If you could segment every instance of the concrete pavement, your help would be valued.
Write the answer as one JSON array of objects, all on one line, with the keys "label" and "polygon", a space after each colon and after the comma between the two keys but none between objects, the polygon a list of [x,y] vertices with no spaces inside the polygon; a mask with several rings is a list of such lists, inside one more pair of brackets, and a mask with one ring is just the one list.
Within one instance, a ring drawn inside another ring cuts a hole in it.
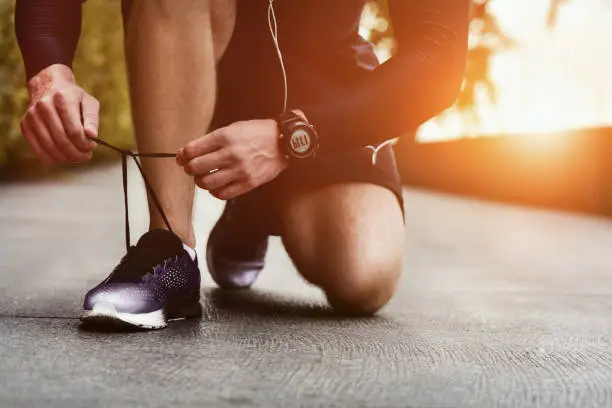
[{"label": "concrete pavement", "polygon": [[[266,269],[253,291],[233,294],[216,290],[206,275],[203,288],[205,314],[201,320],[174,323],[167,330],[145,333],[98,333],[79,330],[77,317],[84,292],[107,274],[124,251],[120,168],[111,165],[58,181],[0,186],[0,407],[168,407],[305,406],[372,407],[612,407],[612,224],[610,220],[524,209],[409,190],[405,190],[408,237],[405,269],[397,295],[378,317],[369,319],[338,319],[325,307],[322,294],[299,278],[277,239],[273,240]],[[199,242],[203,244],[223,204],[201,193],[197,197],[196,224]],[[144,190],[136,172],[130,172],[133,239],[146,228]]]}]

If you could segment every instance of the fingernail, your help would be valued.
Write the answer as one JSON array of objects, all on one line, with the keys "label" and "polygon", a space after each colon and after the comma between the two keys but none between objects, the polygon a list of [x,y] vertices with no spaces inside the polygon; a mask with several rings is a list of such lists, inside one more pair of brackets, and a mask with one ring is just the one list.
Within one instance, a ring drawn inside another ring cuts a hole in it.
[{"label": "fingernail", "polygon": [[86,125],[84,128],[85,131],[88,136],[96,138],[98,137],[96,128],[90,125]]}]

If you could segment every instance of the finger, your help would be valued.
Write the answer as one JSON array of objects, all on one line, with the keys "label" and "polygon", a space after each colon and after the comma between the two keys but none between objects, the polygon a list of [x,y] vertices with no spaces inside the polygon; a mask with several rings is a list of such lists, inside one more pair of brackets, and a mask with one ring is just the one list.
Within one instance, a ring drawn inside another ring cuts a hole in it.
[{"label": "finger", "polygon": [[184,148],[180,149],[177,155],[177,163],[180,165],[184,165],[194,158],[216,151],[225,146],[227,140],[225,133],[227,128],[220,128],[204,136],[190,142]]},{"label": "finger", "polygon": [[248,183],[244,182],[234,182],[219,189],[211,191],[211,194],[215,197],[222,200],[227,200],[236,198],[252,190],[252,187]]},{"label": "finger", "polygon": [[55,144],[61,153],[71,162],[80,162],[88,160],[91,154],[82,152],[69,140],[58,113],[54,107],[50,108],[46,105],[41,105],[44,107],[39,110],[39,113],[51,135]]},{"label": "finger", "polygon": [[62,93],[57,93],[54,97],[54,104],[59,115],[64,130],[69,140],[76,147],[83,152],[90,152],[93,147],[91,143],[85,137],[83,125],[81,122],[80,113],[80,101],[74,96],[68,96]]},{"label": "finger", "polygon": [[229,167],[231,163],[229,155],[222,150],[217,150],[217,151],[201,156],[196,157],[185,164],[184,167],[185,172],[190,175],[195,177],[208,175],[211,171]]},{"label": "finger", "polygon": [[50,155],[45,152],[38,141],[37,135],[35,133],[32,129],[28,121],[24,119],[21,123],[21,129],[24,136],[26,140],[36,155],[42,162],[46,164],[50,164],[55,161]]},{"label": "finger", "polygon": [[237,181],[237,175],[233,171],[225,169],[215,171],[207,175],[198,177],[195,178],[196,185],[201,188],[210,191],[217,190],[221,189],[230,184]]},{"label": "finger", "polygon": [[[98,100],[90,95],[84,92],[81,102],[81,110],[84,129],[86,136],[97,138],[99,129],[99,114],[100,104]],[[90,141],[93,145],[95,143]]]},{"label": "finger", "polygon": [[63,163],[67,161],[66,156],[60,152],[41,118],[36,113],[32,113],[33,111],[29,110],[26,119],[30,128],[36,136],[39,144],[46,154],[51,157],[53,162],[59,163]]}]

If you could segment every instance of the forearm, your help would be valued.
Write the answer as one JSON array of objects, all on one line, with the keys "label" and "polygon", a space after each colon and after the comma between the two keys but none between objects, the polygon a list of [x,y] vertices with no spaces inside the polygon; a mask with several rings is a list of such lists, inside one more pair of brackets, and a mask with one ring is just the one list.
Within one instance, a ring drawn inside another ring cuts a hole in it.
[{"label": "forearm", "polygon": [[358,86],[319,104],[302,108],[311,123],[316,126],[321,137],[321,152],[357,146],[374,145],[415,129],[421,124],[453,104],[461,87],[465,66],[469,20],[469,0],[395,0],[390,3],[399,50],[398,54],[375,70]]},{"label": "forearm", "polygon": [[15,32],[25,65],[27,80],[29,80],[46,67],[56,64],[60,64],[71,67],[81,31],[81,10],[82,0],[17,0],[15,12]]}]

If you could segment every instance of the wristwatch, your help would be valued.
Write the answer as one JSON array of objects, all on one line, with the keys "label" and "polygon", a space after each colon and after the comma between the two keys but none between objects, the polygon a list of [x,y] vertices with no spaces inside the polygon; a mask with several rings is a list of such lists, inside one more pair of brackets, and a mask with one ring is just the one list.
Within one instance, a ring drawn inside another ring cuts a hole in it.
[{"label": "wristwatch", "polygon": [[291,111],[287,111],[276,119],[278,126],[280,135],[279,140],[279,145],[281,150],[290,161],[303,161],[314,158],[319,146],[319,140],[318,135],[314,127],[306,120],[301,116]]}]

